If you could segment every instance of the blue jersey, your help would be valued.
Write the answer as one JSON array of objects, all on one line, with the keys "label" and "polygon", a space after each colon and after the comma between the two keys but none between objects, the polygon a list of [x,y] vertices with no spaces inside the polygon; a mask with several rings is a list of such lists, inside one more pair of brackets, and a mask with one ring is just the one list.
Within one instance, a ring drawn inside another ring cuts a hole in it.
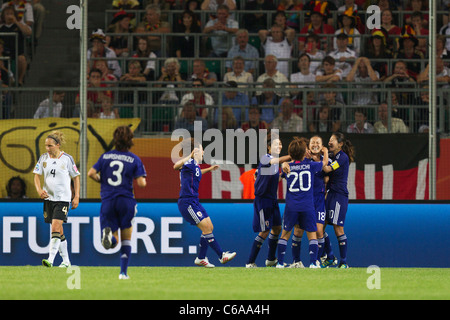
[{"label": "blue jersey", "polygon": [[315,162],[308,159],[301,161],[296,161],[289,163],[290,167],[290,172],[287,176],[287,179],[286,207],[294,207],[308,209],[314,209],[314,186],[315,176],[317,172],[321,171],[323,166],[322,162]]},{"label": "blue jersey", "polygon": [[197,198],[197,200],[199,196],[198,191],[200,181],[202,177],[201,168],[195,160],[191,158],[186,162],[185,162],[180,171],[180,189],[179,198]]},{"label": "blue jersey", "polygon": [[279,164],[270,164],[270,160],[273,159],[273,155],[267,154],[261,157],[260,162],[258,166],[257,177],[254,184],[255,192],[255,196],[272,199],[277,199],[277,192],[279,180]]},{"label": "blue jersey", "polygon": [[349,159],[346,153],[341,150],[336,155],[331,157],[331,165],[332,171],[329,176],[330,177],[328,185],[328,190],[341,194],[348,196],[348,190],[347,186],[348,182],[349,162]]},{"label": "blue jersey", "polygon": [[[324,197],[325,193],[325,184],[324,179],[325,175],[326,175],[324,171],[321,170],[315,174],[314,184],[313,186],[314,192],[314,196],[320,196]],[[320,156],[321,164],[323,160],[323,155]],[[331,162],[329,159],[328,164],[332,163]]]},{"label": "blue jersey", "polygon": [[133,180],[137,178],[146,176],[146,171],[139,157],[129,151],[121,152],[123,151],[112,150],[101,155],[97,162],[93,167],[96,171],[100,173],[101,193],[100,193],[102,200],[112,199],[118,196],[123,196],[131,198],[134,198],[133,187]]}]

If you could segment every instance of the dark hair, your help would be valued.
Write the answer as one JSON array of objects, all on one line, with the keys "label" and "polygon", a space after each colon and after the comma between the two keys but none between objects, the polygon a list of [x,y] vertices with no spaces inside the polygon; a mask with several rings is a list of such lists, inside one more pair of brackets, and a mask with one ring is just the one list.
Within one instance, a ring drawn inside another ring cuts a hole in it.
[{"label": "dark hair", "polygon": [[342,132],[336,132],[332,133],[332,136],[336,136],[335,137],[338,142],[339,143],[343,143],[342,150],[346,153],[349,158],[349,163],[354,162],[355,156],[355,149],[353,145],[350,140],[346,139],[346,138]]},{"label": "dark hair", "polygon": [[288,149],[288,153],[290,156],[292,160],[297,160],[301,161],[303,158],[305,154],[307,149],[307,145],[306,143],[307,139],[305,138],[294,137],[294,138],[290,143]]},{"label": "dark hair", "polygon": [[134,135],[130,127],[126,126],[120,126],[115,129],[113,136],[115,149],[119,151],[127,151],[134,145],[132,141]]},{"label": "dark hair", "polygon": [[11,187],[14,181],[16,180],[20,182],[22,190],[20,196],[18,197],[24,197],[22,196],[26,195],[26,184],[24,180],[19,176],[15,176],[11,178],[10,178],[6,186],[7,194],[10,198],[11,194]]}]

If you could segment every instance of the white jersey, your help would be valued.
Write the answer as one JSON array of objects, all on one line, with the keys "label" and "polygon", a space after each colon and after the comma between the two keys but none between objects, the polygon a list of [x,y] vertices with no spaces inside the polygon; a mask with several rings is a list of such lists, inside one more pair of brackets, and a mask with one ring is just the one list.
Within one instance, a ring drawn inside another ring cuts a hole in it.
[{"label": "white jersey", "polygon": [[49,154],[45,153],[41,155],[33,171],[34,174],[44,175],[44,184],[43,188],[49,196],[46,200],[55,201],[71,202],[72,195],[71,186],[71,178],[78,176],[80,174],[72,157],[62,151],[58,158],[51,158]]}]

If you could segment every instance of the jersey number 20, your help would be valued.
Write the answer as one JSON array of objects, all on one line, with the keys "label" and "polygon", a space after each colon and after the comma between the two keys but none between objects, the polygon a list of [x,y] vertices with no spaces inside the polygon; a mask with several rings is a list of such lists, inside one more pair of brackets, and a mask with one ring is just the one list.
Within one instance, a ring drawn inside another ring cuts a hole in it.
[{"label": "jersey number 20", "polygon": [[[294,177],[289,187],[289,191],[292,192],[306,191],[310,190],[311,186],[311,173],[308,171],[302,171],[299,173],[293,171],[289,173],[288,177],[292,176]],[[303,176],[307,175],[306,179],[303,179]],[[296,184],[298,180],[298,186],[297,188]]]},{"label": "jersey number 20", "polygon": [[117,166],[117,170],[114,170],[111,174],[117,177],[117,180],[114,180],[110,178],[107,179],[108,184],[112,186],[119,186],[122,182],[122,175],[121,175],[124,166],[122,162],[120,161],[115,160],[110,163],[110,166],[111,168]]}]

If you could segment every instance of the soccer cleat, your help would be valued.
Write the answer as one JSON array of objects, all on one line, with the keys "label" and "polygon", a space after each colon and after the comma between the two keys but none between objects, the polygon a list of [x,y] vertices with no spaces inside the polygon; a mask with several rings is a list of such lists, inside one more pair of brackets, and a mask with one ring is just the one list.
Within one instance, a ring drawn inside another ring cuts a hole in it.
[{"label": "soccer cleat", "polygon": [[277,257],[275,260],[266,260],[265,263],[266,267],[271,267],[277,265],[278,261]]},{"label": "soccer cleat", "polygon": [[112,246],[112,232],[110,227],[105,227],[102,231],[102,238],[101,242],[103,247],[106,249],[110,249]]},{"label": "soccer cleat", "polygon": [[50,268],[54,265],[46,259],[43,259],[42,261],[42,265],[46,267],[50,267]]},{"label": "soccer cleat", "polygon": [[344,269],[349,268],[348,264],[344,263],[340,263],[338,267],[336,268],[340,268]]},{"label": "soccer cleat", "polygon": [[329,260],[322,261],[321,266],[321,268],[336,267],[338,263],[338,261],[336,257],[335,256],[333,260],[329,259]]},{"label": "soccer cleat", "polygon": [[245,267],[248,268],[257,268],[257,267],[256,263],[249,263],[248,265],[247,263]]},{"label": "soccer cleat", "polygon": [[71,266],[71,264],[69,263],[62,262],[59,266],[59,268],[67,268]]},{"label": "soccer cleat", "polygon": [[194,262],[196,265],[201,266],[208,268],[214,268],[215,266],[209,262],[207,257],[203,258],[205,259],[200,259],[197,257]]},{"label": "soccer cleat", "polygon": [[285,266],[278,263],[276,264],[276,268],[285,268]]},{"label": "soccer cleat", "polygon": [[317,260],[315,263],[311,263],[309,267],[310,268],[321,268],[321,265],[319,261]]},{"label": "soccer cleat", "polygon": [[220,263],[224,264],[230,261],[236,256],[236,252],[231,252],[231,253],[227,251],[222,253],[222,258],[219,259]]},{"label": "soccer cleat", "polygon": [[130,278],[127,274],[121,273],[119,275],[119,280],[129,280]]},{"label": "soccer cleat", "polygon": [[295,262],[289,265],[288,268],[305,268],[302,262],[300,260],[299,262]]}]

